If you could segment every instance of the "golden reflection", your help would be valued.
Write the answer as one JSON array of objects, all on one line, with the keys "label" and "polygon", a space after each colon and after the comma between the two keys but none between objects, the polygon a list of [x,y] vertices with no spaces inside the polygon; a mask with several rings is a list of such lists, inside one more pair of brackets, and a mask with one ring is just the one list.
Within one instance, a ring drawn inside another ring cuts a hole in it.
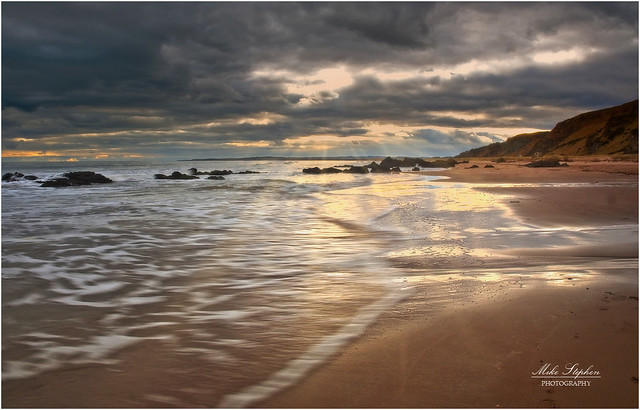
[{"label": "golden reflection", "polygon": [[497,196],[485,192],[479,191],[467,186],[457,186],[450,189],[439,189],[435,191],[434,201],[437,209],[447,211],[485,211],[493,209],[500,206],[501,202],[497,200]]},{"label": "golden reflection", "polygon": [[564,287],[570,287],[575,286],[578,281],[590,279],[592,273],[585,271],[578,271],[556,270],[551,270],[541,273],[541,277],[547,284],[555,286]]}]

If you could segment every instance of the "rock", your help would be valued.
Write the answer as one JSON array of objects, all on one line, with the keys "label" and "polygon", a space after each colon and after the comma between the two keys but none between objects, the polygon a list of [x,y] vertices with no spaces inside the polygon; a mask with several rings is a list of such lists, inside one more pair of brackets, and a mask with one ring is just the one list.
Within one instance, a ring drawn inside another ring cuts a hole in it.
[{"label": "rock", "polygon": [[402,160],[398,159],[394,159],[390,157],[387,157],[381,161],[380,166],[391,169],[396,168],[402,167],[409,168],[418,166],[421,167],[441,167],[438,165],[434,165],[434,162],[426,161],[420,158],[408,157],[403,158]]},{"label": "rock", "polygon": [[262,172],[247,170],[239,172],[236,174],[259,174]]},{"label": "rock", "polygon": [[200,171],[195,168],[191,168],[187,171],[189,171],[190,175],[228,175],[233,173],[233,171],[229,170],[220,170],[204,171]]},{"label": "rock", "polygon": [[112,183],[113,181],[101,174],[96,173],[92,171],[76,171],[63,174],[62,178],[55,178],[42,182],[41,187],[60,187],[73,186],[90,185],[96,183],[102,184],[107,183]]},{"label": "rock", "polygon": [[421,162],[425,161],[424,160],[417,158],[406,157],[402,160],[401,165],[403,167],[408,167],[406,168],[412,167],[419,166]]},{"label": "rock", "polygon": [[180,180],[199,179],[199,177],[194,175],[190,175],[184,174],[178,171],[175,171],[169,176],[162,174],[155,174],[154,177],[156,179],[165,179]]},{"label": "rock", "polygon": [[545,159],[541,160],[535,161],[525,165],[527,167],[532,167],[536,168],[537,167],[566,167],[570,166],[566,163],[560,163],[560,161],[556,159]]},{"label": "rock", "polygon": [[7,173],[2,176],[2,181],[9,182],[14,182],[22,180],[26,180],[33,181],[38,179],[38,177],[33,175],[25,175],[19,172],[16,172],[12,173]]},{"label": "rock", "polygon": [[226,179],[222,176],[218,175],[213,175],[206,178],[209,180],[224,180]]},{"label": "rock", "polygon": [[421,169],[420,167],[416,166],[413,168],[412,167],[412,171],[420,171]]},{"label": "rock", "polygon": [[475,165],[468,166],[470,167],[465,167],[465,169],[472,169],[479,168],[479,166],[474,164]]},{"label": "rock", "polygon": [[112,183],[113,181],[101,174],[96,173],[92,171],[77,171],[73,172],[69,172],[62,175],[70,180],[72,185],[89,185],[95,183]]},{"label": "rock", "polygon": [[322,172],[322,170],[318,167],[314,167],[312,168],[304,168],[302,172],[304,173],[311,174],[321,174]]},{"label": "rock", "polygon": [[366,167],[371,169],[370,173],[390,173],[391,171],[390,167],[386,167],[381,164],[380,165],[374,162],[373,162]]},{"label": "rock", "polygon": [[494,166],[490,164],[487,164],[483,167],[486,168],[495,168]]},{"label": "rock", "polygon": [[64,187],[71,186],[71,181],[67,178],[55,178],[43,182],[40,187]]},{"label": "rock", "polygon": [[423,161],[419,164],[418,165],[422,167],[435,168],[449,168],[454,167],[458,162],[454,159],[450,158],[448,159],[441,159],[429,162],[430,161]]},{"label": "rock", "polygon": [[340,173],[343,171],[334,167],[328,167],[330,168],[325,168],[321,171],[324,173],[331,174]]},{"label": "rock", "polygon": [[390,157],[386,157],[381,161],[380,166],[384,168],[388,168],[389,169],[393,167],[398,167],[402,165],[402,161],[397,159],[394,159]]},{"label": "rock", "polygon": [[364,174],[368,174],[369,172],[368,168],[365,166],[350,166],[350,168],[343,171],[343,172],[347,173]]},{"label": "rock", "polygon": [[332,167],[321,169],[318,167],[315,167],[311,168],[307,168],[303,169],[303,173],[312,174],[330,174],[341,173],[342,171],[334,167]]},{"label": "rock", "polygon": [[24,176],[24,174],[17,172],[13,172],[15,173],[7,173],[2,176],[2,181],[6,181],[11,182],[16,181],[23,178]]}]

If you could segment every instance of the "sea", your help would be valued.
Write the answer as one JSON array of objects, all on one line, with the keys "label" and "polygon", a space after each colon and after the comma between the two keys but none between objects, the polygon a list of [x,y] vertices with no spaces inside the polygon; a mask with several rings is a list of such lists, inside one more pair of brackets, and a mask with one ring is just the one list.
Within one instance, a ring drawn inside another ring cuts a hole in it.
[{"label": "sea", "polygon": [[[2,182],[2,376],[4,384],[38,380],[64,380],[77,373],[90,384],[109,386],[106,400],[80,404],[125,407],[248,407],[294,384],[364,332],[378,318],[410,300],[432,310],[470,292],[463,280],[504,281],[519,287],[532,275],[531,261],[520,260],[511,270],[497,270],[507,256],[496,257],[500,264],[491,265],[489,255],[497,249],[528,245],[537,237],[549,247],[607,234],[627,239],[635,227],[582,229],[569,231],[541,229],[515,220],[492,194],[475,192],[470,185],[443,183],[441,178],[404,170],[396,174],[303,174],[302,168],[344,165],[338,160],[255,160],[235,161],[4,163],[2,173],[18,171],[45,180],[69,171],[91,170],[111,178],[114,183],[62,188],[43,188],[35,181]],[[159,180],[153,175],[191,169],[234,171],[223,180]],[[583,278],[594,274],[592,262],[580,264],[574,261],[560,269],[539,269],[544,280],[562,282],[564,274]],[[608,261],[615,268],[638,267],[636,261]],[[417,292],[418,283],[433,285]],[[238,174],[247,169],[258,173]]]}]

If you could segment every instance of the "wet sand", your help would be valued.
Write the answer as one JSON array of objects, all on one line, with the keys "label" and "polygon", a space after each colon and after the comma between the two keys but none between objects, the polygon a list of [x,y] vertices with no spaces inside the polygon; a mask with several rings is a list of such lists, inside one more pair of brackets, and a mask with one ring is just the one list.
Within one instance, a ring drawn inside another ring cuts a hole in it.
[{"label": "wet sand", "polygon": [[[609,407],[638,408],[638,279],[637,242],[573,247],[529,254],[523,249],[510,251],[525,256],[533,256],[547,261],[550,268],[558,260],[594,265],[587,275],[568,275],[551,271],[545,275],[555,280],[519,280],[510,285],[503,281],[483,284],[472,301],[452,303],[448,309],[436,313],[413,311],[404,306],[382,318],[356,341],[298,385],[256,405],[273,408],[386,408]],[[447,171],[425,172],[450,177],[444,183],[479,183],[478,190],[498,195],[514,217],[533,225],[544,227],[569,226],[582,227],[638,224],[638,163],[573,161],[568,168],[535,169],[523,167],[524,163],[494,164],[495,168],[482,168],[489,161],[472,161]],[[573,366],[598,375],[587,379],[551,379],[531,378],[536,372],[548,364],[549,369],[558,366],[559,376]],[[581,381],[580,386],[552,385],[566,380]],[[563,187],[542,186],[538,183],[564,183]],[[464,169],[475,163],[482,167],[474,169]]]},{"label": "wet sand", "polygon": [[[607,284],[548,289],[532,289],[512,293],[512,298],[451,313],[425,323],[420,321],[398,324],[399,328],[373,331],[348,348],[332,362],[313,374],[295,389],[287,391],[260,405],[267,407],[427,408],[566,407],[638,407],[637,284],[618,284],[612,282]],[[530,377],[546,363],[564,368],[569,362],[587,370],[590,365],[601,373],[601,379],[592,379],[589,387],[564,387],[542,386],[541,380]]]}]

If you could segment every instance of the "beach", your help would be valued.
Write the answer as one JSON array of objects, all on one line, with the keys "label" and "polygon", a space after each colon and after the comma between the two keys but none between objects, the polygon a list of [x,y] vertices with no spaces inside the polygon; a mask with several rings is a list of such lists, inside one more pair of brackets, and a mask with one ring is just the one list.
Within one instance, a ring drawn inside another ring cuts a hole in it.
[{"label": "beach", "polygon": [[[546,246],[533,236],[529,248],[519,244],[495,253],[485,253],[488,262],[481,268],[460,267],[453,261],[444,266],[444,278],[435,284],[418,272],[433,270],[426,256],[414,257],[402,262],[402,266],[416,271],[405,280],[418,290],[413,296],[382,317],[359,338],[298,385],[255,405],[274,408],[319,407],[379,408],[615,407],[634,408],[638,406],[638,317],[637,234],[638,210],[637,163],[582,159],[561,168],[527,168],[524,161],[500,164],[478,159],[445,171],[425,172],[431,175],[446,176],[445,184],[472,184],[478,195],[490,195],[495,206],[501,205],[508,216],[552,233],[556,230],[576,231],[601,227],[602,240]],[[627,235],[622,239],[606,234],[606,228],[630,226],[635,235]],[[440,296],[448,300],[446,307],[430,310],[429,305]],[[501,270],[510,268],[521,274],[500,276]],[[480,168],[466,168],[474,164]]]},{"label": "beach", "polygon": [[[42,189],[29,182],[3,184],[3,407],[214,407],[351,408],[384,407],[637,407],[638,347],[638,206],[637,163],[584,160],[570,162],[569,167],[538,169],[523,167],[524,161],[499,164],[482,159],[450,168],[388,174],[303,175],[300,170],[311,165],[334,166],[333,160],[316,163],[257,161],[249,166],[260,174],[231,175],[225,180],[162,181],[151,178],[156,173],[187,169],[183,163],[119,164],[96,169],[116,181],[108,187],[68,189]],[[38,175],[56,175],[69,165],[20,169]],[[247,170],[247,163],[228,161],[221,168]],[[212,163],[188,163],[189,168],[210,169]]]}]

